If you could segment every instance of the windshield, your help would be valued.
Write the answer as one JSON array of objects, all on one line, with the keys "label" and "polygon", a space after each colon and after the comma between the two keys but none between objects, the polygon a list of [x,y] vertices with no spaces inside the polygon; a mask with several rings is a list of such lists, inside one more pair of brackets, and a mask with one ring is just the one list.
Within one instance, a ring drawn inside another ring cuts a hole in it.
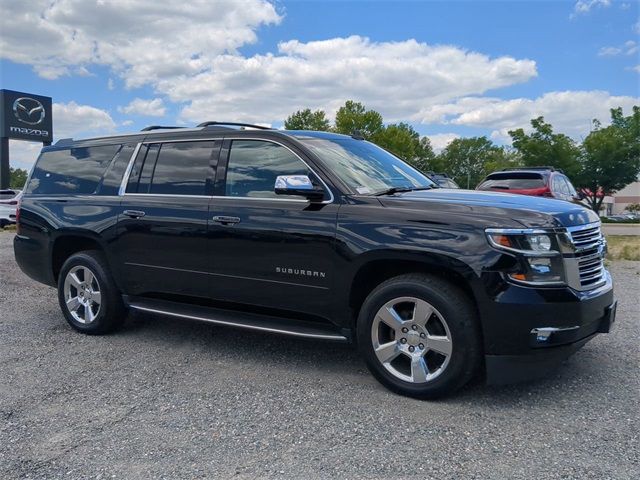
[{"label": "windshield", "polygon": [[359,194],[376,194],[392,188],[407,189],[432,188],[435,184],[427,177],[398,158],[381,148],[369,142],[347,138],[343,139],[323,139],[315,138],[302,140],[303,144],[319,157],[343,183]]}]

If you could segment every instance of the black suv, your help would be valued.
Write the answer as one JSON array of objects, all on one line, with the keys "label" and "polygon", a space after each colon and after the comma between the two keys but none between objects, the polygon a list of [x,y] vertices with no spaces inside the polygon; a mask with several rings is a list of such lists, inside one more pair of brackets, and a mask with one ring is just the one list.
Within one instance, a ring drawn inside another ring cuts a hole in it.
[{"label": "black suv", "polygon": [[497,193],[439,189],[431,180],[391,154],[360,138],[323,132],[274,130],[208,122],[196,128],[153,127],[134,134],[84,140],[62,140],[42,150],[28,181],[18,214],[15,254],[20,267],[32,278],[58,288],[59,302],[67,321],[78,331],[94,335],[108,332],[121,325],[128,309],[300,337],[356,343],[374,376],[393,391],[420,398],[435,398],[459,388],[483,370],[492,384],[540,376],[599,333],[608,331],[616,313],[612,281],[602,262],[605,246],[597,215],[581,206],[555,200]]}]

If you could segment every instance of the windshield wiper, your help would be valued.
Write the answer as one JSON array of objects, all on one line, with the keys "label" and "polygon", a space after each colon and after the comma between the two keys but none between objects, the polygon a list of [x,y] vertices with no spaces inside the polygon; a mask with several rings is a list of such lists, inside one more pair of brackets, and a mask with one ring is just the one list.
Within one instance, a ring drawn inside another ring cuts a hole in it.
[{"label": "windshield wiper", "polygon": [[400,193],[407,192],[423,190],[429,190],[433,188],[438,188],[431,186],[425,186],[423,187],[391,187],[387,189],[375,193],[372,195],[377,196],[392,195],[396,193]]}]

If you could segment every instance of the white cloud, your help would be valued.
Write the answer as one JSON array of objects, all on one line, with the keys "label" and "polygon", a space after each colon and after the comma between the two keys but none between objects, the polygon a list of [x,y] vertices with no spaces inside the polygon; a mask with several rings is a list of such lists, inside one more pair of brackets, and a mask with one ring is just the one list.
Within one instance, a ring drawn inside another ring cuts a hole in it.
[{"label": "white cloud", "polygon": [[127,86],[132,87],[155,82],[162,78],[196,74],[206,69],[214,57],[222,53],[234,53],[239,47],[256,41],[255,30],[262,25],[278,23],[281,19],[272,4],[264,0],[191,0],[187,2],[158,2],[154,0],[126,0],[90,2],[82,0],[20,0],[0,0],[0,10],[11,15],[3,14],[0,18],[0,56],[19,63],[32,65],[38,74],[45,78],[52,79],[74,73],[76,67],[94,64],[107,65],[124,78]]},{"label": "white cloud", "polygon": [[635,23],[632,27],[632,31],[637,34],[640,34],[640,19],[639,21]]},{"label": "white cloud", "polygon": [[452,103],[433,106],[421,111],[421,122],[426,123],[441,123],[461,126],[487,128],[493,129],[492,138],[503,141],[509,141],[508,130],[521,127],[528,128],[530,119],[542,116],[553,125],[555,130],[577,138],[588,133],[591,127],[591,119],[597,118],[606,124],[610,116],[609,109],[621,106],[626,112],[630,111],[632,106],[640,104],[640,98],[627,96],[613,96],[603,91],[566,91],[562,92],[549,92],[535,99],[519,98],[507,100],[487,97],[470,97],[462,98]]},{"label": "white cloud", "polygon": [[632,67],[629,67],[626,69],[640,73],[640,64],[639,64]]},{"label": "white cloud", "polygon": [[377,43],[359,36],[303,43],[295,40],[278,44],[278,54],[256,55],[248,58],[235,55],[223,55],[216,58],[208,71],[192,77],[160,81],[157,88],[175,102],[190,102],[181,112],[181,120],[195,122],[213,118],[231,118],[236,120],[273,122],[282,121],[291,112],[303,107],[326,109],[330,117],[346,99],[356,99],[381,112],[386,121],[409,120],[424,106],[450,101],[460,96],[481,94],[489,90],[524,82],[537,75],[535,62],[527,59],[519,60],[507,56],[495,58],[453,46],[424,44],[413,40]]},{"label": "white cloud", "polygon": [[118,111],[125,114],[155,117],[163,117],[166,113],[166,108],[162,99],[161,98],[147,99],[136,98],[127,105],[123,107],[118,107]]},{"label": "white cloud", "polygon": [[571,18],[575,17],[576,15],[589,13],[592,8],[597,7],[609,7],[611,4],[611,0],[577,0],[574,5],[574,10]]},{"label": "white cloud", "polygon": [[445,148],[451,141],[457,138],[460,138],[460,135],[453,133],[441,133],[437,134],[427,135],[433,148],[435,152],[439,152]]},{"label": "white cloud", "polygon": [[109,78],[107,84],[107,89],[111,91],[115,89],[115,84],[113,79],[111,78]]},{"label": "white cloud", "polygon": [[607,56],[630,55],[635,55],[638,51],[638,45],[634,40],[629,40],[621,46],[615,47],[602,47],[598,52],[598,56]]},{"label": "white cloud", "polygon": [[66,103],[54,103],[53,108],[54,134],[56,138],[75,137],[112,133],[115,129],[116,125],[108,112],[88,105],[80,105],[73,101]]}]

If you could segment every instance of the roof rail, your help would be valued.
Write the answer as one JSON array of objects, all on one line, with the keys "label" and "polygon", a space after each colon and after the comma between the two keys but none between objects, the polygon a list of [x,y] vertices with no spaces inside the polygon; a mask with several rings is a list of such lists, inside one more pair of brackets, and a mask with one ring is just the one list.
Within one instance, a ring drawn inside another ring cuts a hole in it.
[{"label": "roof rail", "polygon": [[141,129],[142,132],[146,131],[150,131],[160,129],[177,129],[184,128],[186,127],[172,126],[152,125]]},{"label": "roof rail", "polygon": [[271,130],[271,128],[260,125],[251,124],[247,123],[229,122],[206,121],[201,123],[196,126],[199,127],[222,126],[232,126],[247,127],[264,130]]},{"label": "roof rail", "polygon": [[536,166],[530,167],[525,166],[521,167],[514,167],[504,168],[499,171],[508,171],[529,170],[538,170],[545,171],[547,170],[552,171],[556,171],[562,173],[563,173],[562,170],[551,166]]}]

